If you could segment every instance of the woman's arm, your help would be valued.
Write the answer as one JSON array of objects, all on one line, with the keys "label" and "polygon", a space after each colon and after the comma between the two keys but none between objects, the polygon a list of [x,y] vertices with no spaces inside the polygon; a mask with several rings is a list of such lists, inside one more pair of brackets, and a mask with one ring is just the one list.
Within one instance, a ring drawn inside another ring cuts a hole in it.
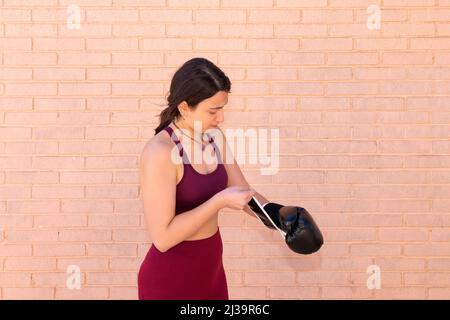
[{"label": "woman's arm", "polygon": [[[228,183],[227,187],[234,186],[241,186],[251,188],[249,184],[246,180],[239,166],[236,161],[234,156],[226,140],[226,136],[220,128],[218,128],[221,134],[222,142],[222,146],[221,150],[222,152],[224,165],[227,172],[228,178]],[[263,205],[270,201],[262,195],[256,191],[255,198]],[[244,210],[247,214],[255,218],[257,218],[248,206]]]},{"label": "woman's arm", "polygon": [[140,182],[147,228],[149,229],[153,244],[159,251],[164,252],[192,236],[220,210],[223,206],[222,199],[216,195],[192,210],[186,211],[179,215],[175,215],[176,183],[176,166],[172,163],[171,156],[171,146],[156,143],[152,143],[147,146],[142,153],[140,167]]}]

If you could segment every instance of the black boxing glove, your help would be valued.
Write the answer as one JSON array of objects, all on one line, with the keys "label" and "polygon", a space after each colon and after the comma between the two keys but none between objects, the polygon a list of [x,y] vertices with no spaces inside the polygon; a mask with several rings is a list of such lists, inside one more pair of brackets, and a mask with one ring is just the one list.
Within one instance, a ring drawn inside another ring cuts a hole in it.
[{"label": "black boxing glove", "polygon": [[284,206],[280,204],[271,202],[267,203],[262,206],[269,217],[266,216],[259,208],[256,202],[252,201],[248,204],[252,210],[268,228],[275,229],[275,226],[284,232],[285,241],[290,249],[297,253],[306,254],[310,254],[319,250],[323,243],[323,237],[318,227],[309,212],[305,209],[301,207],[289,206]]},{"label": "black boxing glove", "polygon": [[266,227],[276,230],[276,227],[281,229],[279,218],[279,209],[284,206],[274,203],[267,203],[262,206],[268,215],[268,218],[265,213],[260,209],[260,206],[253,198],[248,204],[249,207]]},{"label": "black boxing glove", "polygon": [[323,243],[323,237],[321,232],[309,212],[305,209],[301,207],[289,206],[285,206],[279,209],[279,217],[281,228],[282,230],[286,231],[285,242],[292,251],[302,254],[310,254],[319,250]]}]

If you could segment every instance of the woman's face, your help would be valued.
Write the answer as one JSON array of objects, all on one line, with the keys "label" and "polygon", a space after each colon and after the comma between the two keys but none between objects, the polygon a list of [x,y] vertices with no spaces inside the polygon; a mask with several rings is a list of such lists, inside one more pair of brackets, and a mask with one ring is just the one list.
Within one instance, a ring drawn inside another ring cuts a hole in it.
[{"label": "woman's face", "polygon": [[228,102],[228,93],[225,91],[219,91],[213,96],[200,102],[195,110],[187,108],[188,112],[184,111],[187,117],[186,122],[194,131],[194,123],[201,123],[202,127],[201,126],[202,133],[212,128],[216,127],[224,121],[224,112],[223,108]]}]

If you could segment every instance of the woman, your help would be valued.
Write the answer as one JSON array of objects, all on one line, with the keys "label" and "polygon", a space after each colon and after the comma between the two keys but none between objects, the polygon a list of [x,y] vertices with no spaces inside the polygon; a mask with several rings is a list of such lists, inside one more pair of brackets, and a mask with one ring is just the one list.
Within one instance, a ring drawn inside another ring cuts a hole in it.
[{"label": "woman", "polygon": [[[214,141],[214,137],[205,132],[209,129],[218,129],[226,146],[225,137],[217,126],[224,121],[223,108],[227,103],[231,85],[229,78],[213,63],[203,58],[194,58],[183,64],[175,73],[171,82],[167,108],[160,113],[160,124],[155,130],[155,135],[145,146],[141,156],[140,173],[140,180],[146,223],[152,238],[152,244],[140,268],[138,278],[138,287],[139,299],[194,299],[199,300],[214,299],[229,300],[228,289],[222,261],[223,246],[218,223],[218,211],[223,208],[242,209],[255,218],[247,204],[253,195],[263,202],[269,202],[249,186],[234,158],[231,164],[221,160],[226,159],[226,148],[221,152]],[[200,163],[196,164],[192,161],[195,151],[203,154],[207,150],[212,150],[216,157],[213,164]],[[174,161],[173,149],[181,161]],[[196,130],[200,124],[201,130]]]}]

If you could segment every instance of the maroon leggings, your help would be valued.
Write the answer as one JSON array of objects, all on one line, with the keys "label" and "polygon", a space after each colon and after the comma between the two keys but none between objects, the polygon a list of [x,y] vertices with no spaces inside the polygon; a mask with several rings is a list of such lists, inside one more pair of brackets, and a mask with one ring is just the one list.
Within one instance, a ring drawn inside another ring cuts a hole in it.
[{"label": "maroon leggings", "polygon": [[222,260],[223,246],[219,228],[214,235],[205,239],[183,241],[165,252],[160,252],[156,247],[152,245],[140,267],[138,278],[138,294],[140,300],[229,300],[228,293],[227,282]]}]

